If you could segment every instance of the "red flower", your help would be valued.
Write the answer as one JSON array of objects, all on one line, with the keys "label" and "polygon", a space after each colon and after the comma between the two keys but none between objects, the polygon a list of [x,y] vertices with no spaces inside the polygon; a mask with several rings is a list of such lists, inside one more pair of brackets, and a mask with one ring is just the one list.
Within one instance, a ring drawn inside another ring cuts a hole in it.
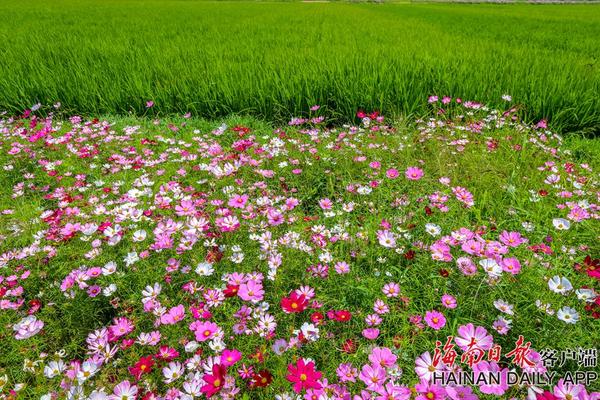
[{"label": "red flower", "polygon": [[585,257],[584,264],[586,268],[587,275],[594,278],[600,280],[600,259],[592,259],[589,255]]},{"label": "red flower", "polygon": [[558,397],[554,396],[551,392],[547,391],[545,391],[541,394],[537,394],[536,396],[536,400],[558,400]]},{"label": "red flower", "polygon": [[203,387],[202,385],[201,392],[205,394],[208,398],[219,392],[222,389],[225,379],[226,370],[224,366],[217,364],[213,364],[212,370],[212,374],[207,374],[203,376],[203,380],[207,383]]},{"label": "red flower", "polygon": [[146,373],[150,373],[154,364],[153,356],[148,356],[146,357],[142,357],[135,363],[133,367],[129,367],[129,371],[138,381],[142,375]]},{"label": "red flower", "polygon": [[284,297],[281,301],[281,306],[284,312],[289,313],[298,313],[303,311],[308,307],[308,302],[304,295],[299,295],[295,292],[292,292],[289,297]]},{"label": "red flower", "polygon": [[261,370],[253,375],[250,384],[250,386],[255,387],[266,387],[272,382],[273,378],[271,373],[267,370]]},{"label": "red flower", "polygon": [[229,284],[223,292],[226,298],[235,297],[237,294],[239,289],[239,285],[233,285]]},{"label": "red flower", "polygon": [[322,313],[318,312],[313,312],[310,317],[312,323],[319,324],[324,320],[324,316]]},{"label": "red flower", "polygon": [[351,339],[347,339],[342,345],[342,352],[349,354],[354,354],[357,350],[357,346],[355,341]]},{"label": "red flower", "polygon": [[335,311],[334,315],[334,319],[339,322],[346,322],[350,320],[352,316],[350,312],[346,310],[338,310],[340,311]]},{"label": "red flower", "polygon": [[304,389],[319,389],[323,386],[316,381],[322,377],[322,373],[315,370],[314,367],[314,362],[305,363],[303,359],[299,359],[295,366],[292,364],[288,365],[288,371],[289,373],[286,377],[287,380],[293,383],[293,389],[296,393],[300,393]]}]

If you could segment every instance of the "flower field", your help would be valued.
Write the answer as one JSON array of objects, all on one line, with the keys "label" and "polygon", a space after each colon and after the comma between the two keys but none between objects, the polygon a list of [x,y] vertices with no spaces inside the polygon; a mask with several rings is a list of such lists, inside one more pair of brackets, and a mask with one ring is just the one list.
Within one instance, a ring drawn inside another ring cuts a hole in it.
[{"label": "flower field", "polygon": [[[531,124],[521,122],[511,96],[503,96],[501,109],[455,98],[431,96],[422,100],[425,117],[411,121],[389,120],[376,111],[360,110],[344,125],[331,124],[328,109],[314,105],[285,124],[273,126],[250,118],[232,117],[220,122],[184,117],[88,118],[61,114],[60,105],[30,108],[13,116],[5,112],[0,119],[0,159],[4,188],[0,196],[0,398],[85,399],[305,399],[309,400],[476,399],[599,399],[599,381],[572,382],[570,372],[598,372],[596,348],[600,340],[600,246],[598,169],[600,165],[598,142],[553,134],[544,120]],[[476,378],[497,373],[501,381],[441,385],[435,379],[452,376],[471,370]],[[508,381],[513,374],[553,374],[550,382]],[[155,102],[147,101],[147,115],[154,115]]]}]

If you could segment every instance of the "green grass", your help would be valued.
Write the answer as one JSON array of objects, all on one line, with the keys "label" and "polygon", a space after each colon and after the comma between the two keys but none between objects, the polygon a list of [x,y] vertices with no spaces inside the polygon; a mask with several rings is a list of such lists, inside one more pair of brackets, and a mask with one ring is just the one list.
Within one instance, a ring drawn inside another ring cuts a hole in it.
[{"label": "green grass", "polygon": [[60,102],[72,113],[145,113],[145,100],[155,100],[155,113],[177,113],[191,111],[198,117],[219,117],[233,113],[254,115],[275,121],[283,120],[317,102],[338,113],[341,120],[352,115],[357,108],[379,109],[388,114],[423,114],[425,97],[431,94],[449,95],[496,104],[504,93],[512,94],[528,119],[550,118],[553,127],[566,131],[581,130],[597,132],[600,126],[600,41],[600,5],[515,5],[288,3],[174,1],[168,0],[125,0],[87,1],[83,0],[31,1],[4,0],[0,4],[0,15],[4,16],[0,29],[0,108],[15,112],[36,103]]}]

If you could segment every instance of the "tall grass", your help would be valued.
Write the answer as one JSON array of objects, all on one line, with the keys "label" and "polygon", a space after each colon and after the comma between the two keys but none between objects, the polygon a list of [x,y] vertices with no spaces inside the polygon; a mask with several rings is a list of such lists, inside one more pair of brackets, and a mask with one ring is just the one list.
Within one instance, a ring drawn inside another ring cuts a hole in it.
[{"label": "tall grass", "polygon": [[145,100],[153,99],[156,105],[152,112],[173,113],[188,111],[207,118],[242,112],[279,121],[319,103],[348,117],[358,108],[378,109],[388,114],[421,114],[424,96],[434,93],[496,103],[505,92],[528,107],[522,111],[531,119],[550,118],[554,128],[600,130],[600,5],[521,5],[391,4],[215,2],[158,0],[78,0],[32,1],[6,0],[0,2],[0,15],[4,16],[0,29],[0,108],[15,112],[33,104],[60,101],[68,111],[84,113],[144,113]]}]

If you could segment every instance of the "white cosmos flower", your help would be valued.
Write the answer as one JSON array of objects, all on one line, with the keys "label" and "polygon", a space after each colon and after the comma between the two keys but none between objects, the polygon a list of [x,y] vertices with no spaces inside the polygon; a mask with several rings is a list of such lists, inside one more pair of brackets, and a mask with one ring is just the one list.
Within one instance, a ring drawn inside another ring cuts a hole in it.
[{"label": "white cosmos flower", "polygon": [[115,262],[111,261],[104,265],[104,266],[102,269],[103,276],[104,275],[110,275],[117,271],[116,270],[117,266]]},{"label": "white cosmos flower", "polygon": [[498,263],[493,259],[483,259],[479,261],[479,263],[486,273],[491,277],[497,277],[501,276],[502,273],[502,269]]},{"label": "white cosmos flower", "polygon": [[191,353],[195,352],[198,348],[201,345],[195,341],[191,341],[187,343],[184,348],[186,352]]},{"label": "white cosmos flower", "polygon": [[441,227],[435,224],[431,223],[427,223],[425,226],[425,228],[426,232],[432,236],[437,237],[441,232]]},{"label": "white cosmos flower", "polygon": [[184,374],[184,368],[182,364],[178,362],[170,362],[167,366],[162,369],[162,372],[165,379],[164,380],[165,383],[168,384],[176,380]]},{"label": "white cosmos flower", "polygon": [[61,360],[57,360],[59,361],[51,361],[45,366],[44,371],[44,375],[48,378],[52,378],[58,375],[64,371],[66,367],[66,364]]},{"label": "white cosmos flower", "polygon": [[581,288],[576,290],[576,292],[578,299],[587,302],[593,302],[597,296],[593,289],[589,289]]},{"label": "white cosmos flower", "polygon": [[197,265],[197,266],[195,270],[196,273],[201,276],[209,276],[213,274],[214,273],[214,269],[211,263],[206,262],[202,262]]},{"label": "white cosmos flower", "polygon": [[573,289],[571,282],[565,277],[559,277],[557,274],[548,281],[548,285],[551,290],[556,293],[563,294],[563,295],[567,293]]},{"label": "white cosmos flower", "polygon": [[133,264],[139,260],[139,256],[138,256],[137,252],[131,252],[127,254],[127,255],[123,260],[127,266],[129,266]]},{"label": "white cosmos flower", "polygon": [[85,361],[81,366],[80,370],[77,374],[77,378],[80,383],[84,382],[86,380],[91,377],[99,370],[98,365],[89,361]]},{"label": "white cosmos flower", "polygon": [[108,297],[112,295],[117,289],[117,288],[116,284],[113,283],[111,284],[105,288],[104,288],[102,292],[105,297]]},{"label": "white cosmos flower", "polygon": [[573,324],[577,323],[579,319],[579,315],[578,313],[575,309],[565,306],[558,310],[557,315],[558,319],[566,323]]},{"label": "white cosmos flower", "polygon": [[568,230],[570,227],[570,221],[566,220],[568,219],[560,218],[556,218],[554,219],[553,220],[553,224],[556,229],[561,230]]},{"label": "white cosmos flower", "polygon": [[133,235],[132,240],[135,242],[140,242],[145,240],[147,235],[146,231],[144,230],[139,230],[133,233]]}]

